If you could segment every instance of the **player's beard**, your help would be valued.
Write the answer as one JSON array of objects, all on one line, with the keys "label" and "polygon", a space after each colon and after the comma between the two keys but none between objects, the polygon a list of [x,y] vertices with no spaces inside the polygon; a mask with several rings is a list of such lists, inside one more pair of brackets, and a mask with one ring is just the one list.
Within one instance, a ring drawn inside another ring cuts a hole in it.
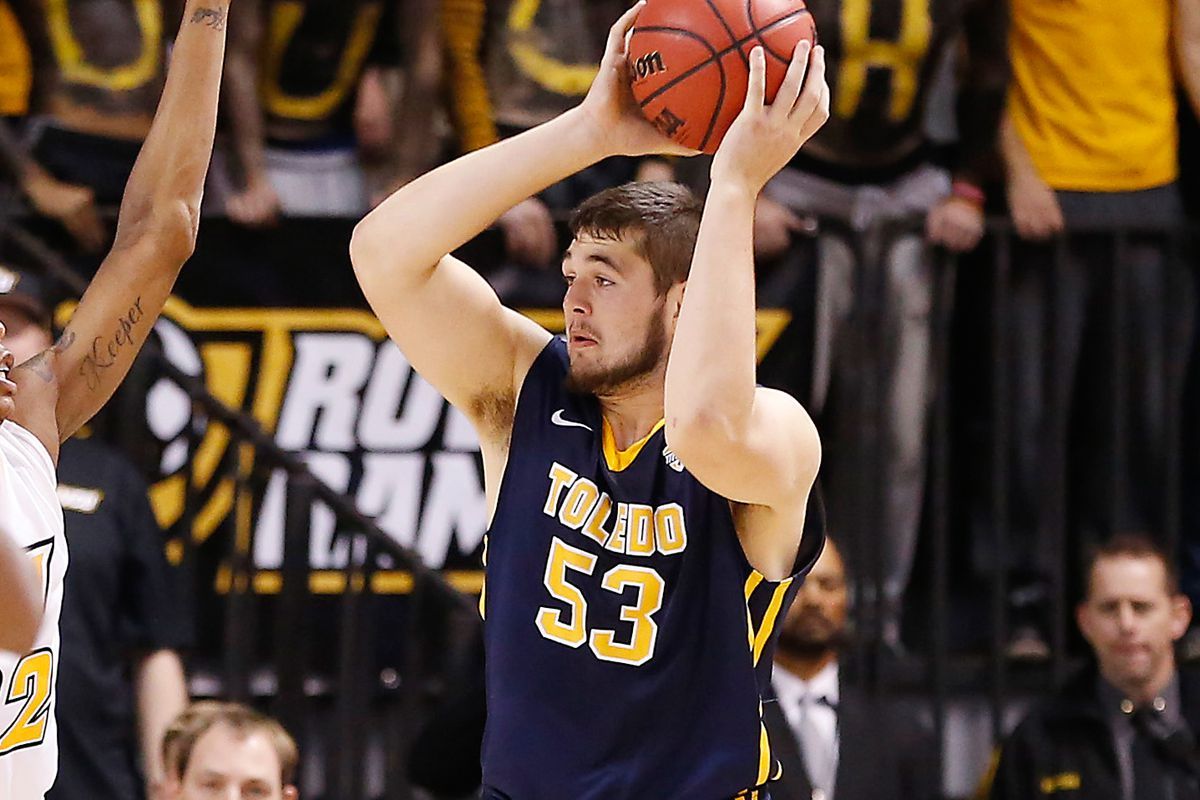
[{"label": "player's beard", "polygon": [[642,344],[638,351],[622,362],[608,368],[583,374],[572,364],[565,382],[567,390],[574,393],[601,395],[609,394],[620,388],[638,380],[657,368],[667,350],[667,337],[660,311],[665,305],[665,299],[650,317]]}]

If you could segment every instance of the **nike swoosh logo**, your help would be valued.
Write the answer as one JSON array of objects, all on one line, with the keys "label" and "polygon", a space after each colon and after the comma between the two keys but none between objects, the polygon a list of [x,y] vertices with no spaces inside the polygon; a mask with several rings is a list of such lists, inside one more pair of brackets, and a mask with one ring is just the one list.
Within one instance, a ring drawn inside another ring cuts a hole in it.
[{"label": "nike swoosh logo", "polygon": [[555,425],[563,427],[577,427],[592,432],[592,428],[580,422],[565,419],[563,416],[563,409],[559,409],[551,416],[551,422]]}]

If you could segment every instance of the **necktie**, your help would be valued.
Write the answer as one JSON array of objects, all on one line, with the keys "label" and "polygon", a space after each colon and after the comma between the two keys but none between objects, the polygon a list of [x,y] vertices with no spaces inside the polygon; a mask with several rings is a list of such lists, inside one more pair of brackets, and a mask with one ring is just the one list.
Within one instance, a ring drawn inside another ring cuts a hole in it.
[{"label": "necktie", "polygon": [[1131,719],[1134,731],[1134,737],[1131,750],[1134,779],[1134,800],[1168,800],[1169,796],[1167,786],[1167,764],[1159,755],[1160,746],[1155,731],[1155,712],[1147,707],[1135,711]]},{"label": "necktie", "polygon": [[835,742],[816,722],[814,711],[820,706],[831,707],[826,698],[809,694],[803,697],[800,702],[800,714],[799,738],[807,774],[814,789],[819,789],[827,799],[832,796],[836,774],[836,763]]}]

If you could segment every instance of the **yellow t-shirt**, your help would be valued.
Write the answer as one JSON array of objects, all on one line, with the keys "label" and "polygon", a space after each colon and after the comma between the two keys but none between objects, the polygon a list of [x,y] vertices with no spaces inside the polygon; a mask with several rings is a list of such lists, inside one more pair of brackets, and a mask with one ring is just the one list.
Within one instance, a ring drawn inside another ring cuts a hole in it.
[{"label": "yellow t-shirt", "polygon": [[0,0],[0,115],[22,116],[28,113],[32,78],[32,68],[30,54],[22,33],[6,0]]},{"label": "yellow t-shirt", "polygon": [[1176,179],[1178,138],[1171,50],[1172,0],[1142,0],[1129,4],[1114,4],[1108,0],[1012,0],[1012,25],[1010,37],[1013,77],[1009,95],[1009,108],[1013,123],[1042,177],[1055,189],[1081,191],[1133,191],[1164,185]]}]

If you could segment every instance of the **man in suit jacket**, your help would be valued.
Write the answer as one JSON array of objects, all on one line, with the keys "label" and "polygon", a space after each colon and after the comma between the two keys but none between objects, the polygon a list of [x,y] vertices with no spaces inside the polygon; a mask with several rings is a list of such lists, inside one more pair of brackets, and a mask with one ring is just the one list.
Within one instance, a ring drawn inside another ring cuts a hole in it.
[{"label": "man in suit jacket", "polygon": [[778,700],[764,704],[764,716],[773,752],[783,767],[783,777],[771,786],[771,800],[928,800],[939,796],[934,742],[919,718],[894,703],[871,698],[846,682],[839,668],[839,649],[845,641],[848,604],[846,568],[834,540],[827,538],[825,549],[805,581],[785,621],[775,658],[773,683]]}]

